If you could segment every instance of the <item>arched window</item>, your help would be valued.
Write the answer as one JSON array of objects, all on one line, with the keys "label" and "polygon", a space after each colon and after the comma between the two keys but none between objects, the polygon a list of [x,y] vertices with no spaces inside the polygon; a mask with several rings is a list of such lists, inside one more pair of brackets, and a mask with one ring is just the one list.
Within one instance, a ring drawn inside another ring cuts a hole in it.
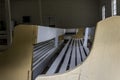
[{"label": "arched window", "polygon": [[112,16],[117,15],[117,0],[112,0],[111,3],[112,15]]},{"label": "arched window", "polygon": [[103,5],[102,8],[102,18],[104,21],[105,17],[105,5]]}]

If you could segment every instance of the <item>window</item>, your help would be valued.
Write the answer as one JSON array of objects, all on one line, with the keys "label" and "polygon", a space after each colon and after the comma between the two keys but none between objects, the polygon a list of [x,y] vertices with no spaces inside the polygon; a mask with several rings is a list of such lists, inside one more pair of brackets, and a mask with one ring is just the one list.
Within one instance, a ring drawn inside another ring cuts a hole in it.
[{"label": "window", "polygon": [[117,15],[117,1],[116,0],[112,0],[111,2],[112,12],[112,16]]},{"label": "window", "polygon": [[102,6],[102,18],[104,21],[105,17],[105,6],[106,5]]}]

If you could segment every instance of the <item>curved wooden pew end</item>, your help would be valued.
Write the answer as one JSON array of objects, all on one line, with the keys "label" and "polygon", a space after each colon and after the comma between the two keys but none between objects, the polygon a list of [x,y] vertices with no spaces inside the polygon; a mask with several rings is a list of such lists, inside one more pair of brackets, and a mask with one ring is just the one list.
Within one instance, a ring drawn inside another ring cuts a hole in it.
[{"label": "curved wooden pew end", "polygon": [[93,47],[89,56],[85,62],[81,65],[75,69],[65,72],[67,73],[62,74],[58,74],[50,76],[44,76],[46,75],[39,76],[35,79],[38,80],[119,80],[120,78],[120,60],[120,42],[120,17],[118,16],[113,16],[115,17],[111,17],[99,22],[97,25],[97,27]]}]

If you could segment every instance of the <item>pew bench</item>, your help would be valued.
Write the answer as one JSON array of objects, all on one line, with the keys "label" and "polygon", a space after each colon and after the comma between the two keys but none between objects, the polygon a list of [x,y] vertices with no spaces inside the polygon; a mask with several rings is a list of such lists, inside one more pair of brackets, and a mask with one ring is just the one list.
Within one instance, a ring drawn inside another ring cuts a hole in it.
[{"label": "pew bench", "polygon": [[[61,50],[62,51],[58,52],[58,55],[54,57],[55,54],[57,54],[53,52],[55,51],[54,44],[54,40],[52,40],[42,43],[35,45],[34,49],[33,58],[33,79],[39,75],[43,74],[46,75],[52,75],[58,73],[63,73],[67,71],[68,70],[70,70],[81,64],[82,64],[82,62],[86,59],[89,54],[89,50],[88,48],[83,46],[82,41],[82,39],[69,39],[65,44]],[[52,61],[51,58],[54,58]]]},{"label": "pew bench", "polygon": [[89,49],[85,47],[82,47],[84,46],[80,43],[82,42],[81,39],[72,39],[68,41],[59,54],[56,58],[55,60],[50,67],[46,73],[46,75],[51,75],[57,73],[63,73],[68,70],[70,70],[81,64],[87,57],[89,53],[89,51],[88,53]]}]

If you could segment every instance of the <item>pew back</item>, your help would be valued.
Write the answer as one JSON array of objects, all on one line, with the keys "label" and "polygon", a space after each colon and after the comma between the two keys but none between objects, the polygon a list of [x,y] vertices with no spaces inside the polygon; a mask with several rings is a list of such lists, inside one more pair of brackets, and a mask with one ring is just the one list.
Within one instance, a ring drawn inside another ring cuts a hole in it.
[{"label": "pew back", "polygon": [[15,31],[14,29],[13,42],[10,48],[4,51],[0,52],[0,80],[31,80],[31,70],[32,60],[33,44],[36,43],[36,38],[35,38],[37,34],[37,26],[25,25],[18,25],[20,26],[16,26]]}]

